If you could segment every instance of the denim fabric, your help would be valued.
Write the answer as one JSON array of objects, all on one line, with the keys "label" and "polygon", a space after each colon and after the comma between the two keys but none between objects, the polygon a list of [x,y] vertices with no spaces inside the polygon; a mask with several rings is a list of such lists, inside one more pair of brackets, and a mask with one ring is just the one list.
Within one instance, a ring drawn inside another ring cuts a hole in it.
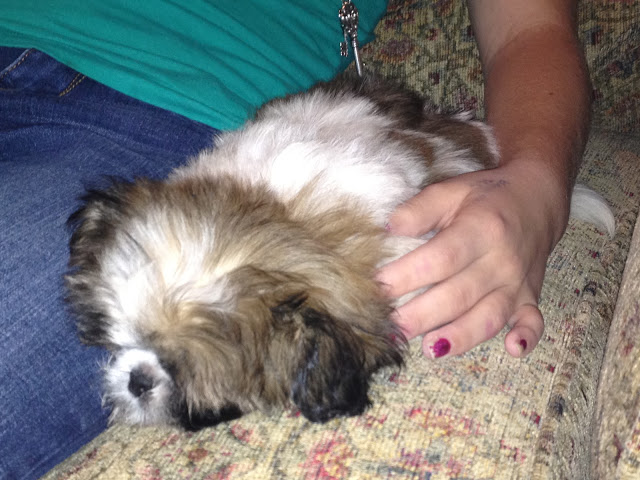
[{"label": "denim fabric", "polygon": [[[65,225],[66,219],[78,206],[78,198],[87,186],[100,186],[107,174],[131,179],[136,176],[161,177],[201,149],[212,145],[215,130],[201,124],[130,98],[93,81],[38,51],[27,50],[8,66],[0,65],[0,134],[0,478],[34,478],[44,473],[105,429],[108,412],[101,407],[99,365],[106,355],[101,350],[84,346],[78,341],[72,316],[65,305],[62,277],[66,269],[69,233]],[[17,51],[0,48],[0,60],[15,57]]]}]

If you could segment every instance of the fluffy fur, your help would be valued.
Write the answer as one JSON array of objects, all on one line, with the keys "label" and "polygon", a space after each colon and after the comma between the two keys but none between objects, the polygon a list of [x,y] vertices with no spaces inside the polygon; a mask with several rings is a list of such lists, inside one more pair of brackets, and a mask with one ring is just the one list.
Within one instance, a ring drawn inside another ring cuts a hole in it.
[{"label": "fluffy fur", "polygon": [[[447,116],[433,112],[418,95],[370,79],[363,81],[345,76],[304,93],[269,102],[241,130],[220,135],[215,150],[205,151],[163,181],[116,182],[106,190],[88,192],[82,208],[69,219],[74,229],[70,247],[70,271],[66,278],[68,299],[77,313],[80,335],[86,343],[107,347],[113,354],[105,369],[105,401],[112,409],[112,420],[146,424],[169,423],[196,430],[256,409],[267,411],[293,402],[309,420],[323,422],[340,415],[358,415],[367,407],[369,378],[379,367],[402,365],[403,337],[388,319],[393,305],[381,295],[374,277],[376,268],[427,240],[387,236],[384,226],[393,209],[434,181],[496,165],[498,152],[489,128],[466,114]],[[583,190],[594,203],[583,210],[596,214],[592,220],[609,221],[607,205],[590,191]]]}]

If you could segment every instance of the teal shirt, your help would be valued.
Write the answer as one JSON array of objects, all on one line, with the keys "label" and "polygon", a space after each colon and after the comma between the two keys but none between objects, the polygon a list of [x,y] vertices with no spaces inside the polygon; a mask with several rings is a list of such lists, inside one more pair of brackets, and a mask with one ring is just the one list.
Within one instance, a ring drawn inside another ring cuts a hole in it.
[{"label": "teal shirt", "polygon": [[[331,78],[349,62],[339,56],[339,44],[343,37],[338,17],[342,0],[0,0],[0,45],[39,49],[80,72],[126,94],[220,129],[237,128],[262,104],[269,99],[305,89],[317,81]],[[361,44],[371,40],[374,27],[385,11],[387,0],[353,0],[360,12],[359,37]]]}]

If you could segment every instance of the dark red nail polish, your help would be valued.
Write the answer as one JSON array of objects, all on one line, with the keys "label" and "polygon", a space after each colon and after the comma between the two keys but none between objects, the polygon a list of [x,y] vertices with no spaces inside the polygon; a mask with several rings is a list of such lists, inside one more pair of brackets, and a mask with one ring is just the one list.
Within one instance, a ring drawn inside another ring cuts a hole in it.
[{"label": "dark red nail polish", "polygon": [[523,351],[527,349],[527,341],[525,339],[521,339],[519,343],[523,350]]},{"label": "dark red nail polish", "polygon": [[449,353],[451,348],[450,342],[447,339],[441,338],[433,344],[432,349],[434,357],[437,358],[443,357]]}]

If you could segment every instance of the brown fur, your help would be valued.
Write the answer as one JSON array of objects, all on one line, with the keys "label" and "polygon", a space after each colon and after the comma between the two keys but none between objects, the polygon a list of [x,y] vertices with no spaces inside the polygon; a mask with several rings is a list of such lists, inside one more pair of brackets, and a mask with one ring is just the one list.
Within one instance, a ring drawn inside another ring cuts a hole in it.
[{"label": "brown fur", "polygon": [[[225,259],[235,259],[237,265],[225,274],[227,287],[234,297],[234,308],[230,310],[184,300],[167,278],[137,322],[143,340],[170,368],[190,412],[224,408],[229,403],[243,410],[266,409],[288,403],[296,373],[311,348],[318,348],[321,364],[331,367],[317,374],[310,391],[322,398],[327,376],[334,378],[336,371],[346,367],[330,357],[338,355],[337,349],[350,349],[359,375],[366,376],[381,366],[401,363],[401,346],[391,339],[402,337],[387,319],[391,308],[388,301],[382,298],[374,278],[374,271],[384,254],[382,232],[366,216],[351,208],[305,217],[307,195],[304,191],[288,205],[281,204],[265,189],[242,185],[229,177],[220,180],[198,179],[167,183],[142,180],[127,186],[120,185],[113,188],[121,214],[114,227],[133,233],[132,223],[153,221],[171,234],[158,251],[163,255],[180,248],[180,231],[196,236],[209,225],[224,225],[213,231],[212,248],[202,268],[205,276],[214,272]],[[113,238],[96,219],[100,214],[89,209],[82,213],[85,221],[76,233],[71,264],[82,268],[88,263],[93,264],[113,248]],[[99,238],[103,245],[88,255],[78,248],[80,242]],[[152,264],[162,264],[163,258],[147,247],[145,253]],[[316,316],[324,325],[312,325],[307,319]],[[149,245],[149,239],[135,238],[138,245]],[[75,281],[71,277],[69,285],[74,288]],[[327,420],[322,412],[317,419]]]},{"label": "brown fur", "polygon": [[[472,157],[478,161],[485,168],[492,168],[496,166],[496,158],[487,147],[487,138],[483,131],[475,125],[466,121],[462,121],[453,117],[441,116],[427,116],[421,121],[419,130],[442,137],[453,142],[460,147],[469,149]],[[439,178],[433,181],[436,182],[444,178]]]}]

